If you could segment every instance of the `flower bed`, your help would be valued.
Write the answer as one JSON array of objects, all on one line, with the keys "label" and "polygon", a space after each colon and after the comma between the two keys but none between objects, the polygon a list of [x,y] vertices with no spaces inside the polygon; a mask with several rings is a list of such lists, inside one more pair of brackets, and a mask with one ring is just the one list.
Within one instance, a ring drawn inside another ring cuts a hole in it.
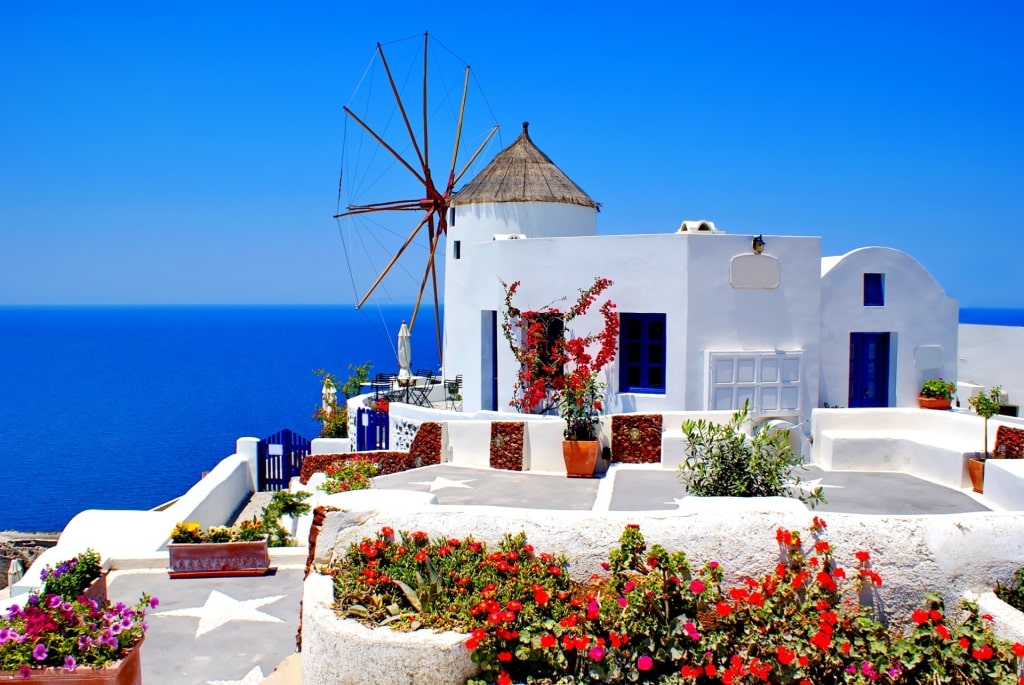
[{"label": "flower bed", "polygon": [[[904,621],[908,628],[901,635],[887,628],[868,607],[882,604],[877,594],[883,581],[868,550],[855,550],[853,566],[841,566],[825,533],[826,523],[814,517],[806,541],[798,531],[777,528],[778,561],[769,571],[727,586],[723,565],[713,560],[694,565],[685,553],[647,544],[638,526],[628,525],[603,566],[603,573],[572,580],[565,557],[535,551],[523,535],[506,535],[493,551],[474,539],[399,533],[385,526],[375,537],[355,541],[331,569],[337,606],[349,624],[354,617],[369,624],[386,623],[403,630],[460,629],[484,680],[488,683],[536,682],[745,683],[920,683],[940,672],[952,683],[1013,683],[1024,645],[997,640],[973,603],[965,602],[961,620],[947,614],[940,596],[929,593]],[[372,669],[378,682],[409,682],[401,674],[383,670],[391,659],[384,659]],[[304,683],[329,682],[305,677],[323,658],[311,650],[304,655]]]},{"label": "flower bed", "polygon": [[379,476],[401,472],[422,466],[439,464],[441,452],[441,425],[435,422],[427,422],[420,426],[408,452],[396,451],[379,451],[310,455],[304,458],[300,472],[300,483],[307,484],[312,475],[319,472],[324,472],[329,465],[355,457],[369,458],[377,464]]}]

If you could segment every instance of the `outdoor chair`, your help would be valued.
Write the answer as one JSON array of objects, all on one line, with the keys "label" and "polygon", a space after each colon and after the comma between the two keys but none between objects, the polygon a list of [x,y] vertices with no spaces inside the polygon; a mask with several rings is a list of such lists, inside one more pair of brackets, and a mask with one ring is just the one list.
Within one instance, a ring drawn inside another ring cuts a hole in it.
[{"label": "outdoor chair", "polygon": [[446,409],[450,409],[457,412],[461,406],[461,392],[463,377],[460,373],[453,379],[445,379],[444,382],[446,394]]},{"label": "outdoor chair", "polygon": [[433,382],[431,377],[422,377],[418,372],[414,385],[409,386],[411,404],[424,407],[432,407],[429,397],[430,392],[433,387]]}]

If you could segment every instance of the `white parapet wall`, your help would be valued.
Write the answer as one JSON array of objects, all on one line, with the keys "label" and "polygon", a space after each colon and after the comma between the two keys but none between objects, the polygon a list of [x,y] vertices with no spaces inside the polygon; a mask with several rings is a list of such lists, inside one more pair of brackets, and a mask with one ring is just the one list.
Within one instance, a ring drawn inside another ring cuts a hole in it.
[{"label": "white parapet wall", "polygon": [[305,685],[377,685],[382,682],[391,685],[450,685],[464,682],[479,671],[465,645],[466,635],[452,632],[438,633],[428,631],[398,632],[386,627],[370,629],[353,620],[338,620],[332,606],[334,602],[331,577],[312,573],[303,584],[303,640],[302,681]]},{"label": "white parapet wall", "polygon": [[118,559],[149,558],[165,549],[172,529],[178,521],[197,521],[204,527],[229,524],[233,516],[255,491],[255,438],[239,438],[236,446],[237,452],[223,459],[212,470],[169,506],[158,511],[88,510],[79,513],[70,521],[61,534],[57,545],[40,555],[18,583],[11,586],[11,597],[36,590],[40,585],[40,571],[47,565],[52,565],[73,557],[88,548],[96,550],[104,560]]},{"label": "white parapet wall", "polygon": [[[773,570],[780,553],[775,533],[778,528],[807,531],[816,512],[800,508],[775,506],[769,501],[738,516],[725,502],[713,500],[685,511],[630,512],[548,511],[486,507],[430,506],[403,510],[343,511],[328,514],[314,553],[315,566],[341,558],[349,544],[374,535],[385,525],[399,531],[423,531],[432,536],[472,537],[493,545],[507,532],[524,531],[537,552],[566,553],[574,577],[584,579],[604,572],[601,567],[627,524],[638,524],[649,545],[658,543],[670,550],[684,550],[693,568],[714,560],[721,564],[726,588]],[[950,607],[967,594],[989,592],[995,579],[1004,578],[1024,560],[1024,518],[1004,511],[931,516],[888,516],[845,514],[817,514],[828,522],[824,537],[834,546],[836,564],[850,570],[857,566],[856,554],[863,550],[871,554],[871,568],[884,579],[873,604],[885,612],[884,618],[898,625],[905,624],[927,590],[940,592]],[[329,577],[310,578],[304,589],[304,607],[318,607],[305,614],[303,624],[303,683],[310,684],[365,681],[341,678],[333,669],[338,669],[339,632],[345,622],[330,610]],[[406,632],[383,637],[389,649],[411,638]],[[413,636],[407,643],[415,656],[421,636]],[[455,679],[437,681],[425,678],[421,681],[401,680],[387,682],[463,682]]]},{"label": "white parapet wall", "polygon": [[[812,461],[825,469],[844,470],[897,471],[908,473],[953,488],[967,487],[966,461],[970,457],[985,451],[985,422],[980,416],[962,411],[943,411],[909,408],[845,409],[815,409],[812,413]],[[992,450],[998,426],[1014,424],[994,417],[988,421],[988,447]]]},{"label": "white parapet wall", "polygon": [[[1019,510],[1024,509],[1024,459],[987,459],[984,468],[984,493],[986,502],[1003,510]],[[1020,565],[1024,567],[1024,559]]]}]

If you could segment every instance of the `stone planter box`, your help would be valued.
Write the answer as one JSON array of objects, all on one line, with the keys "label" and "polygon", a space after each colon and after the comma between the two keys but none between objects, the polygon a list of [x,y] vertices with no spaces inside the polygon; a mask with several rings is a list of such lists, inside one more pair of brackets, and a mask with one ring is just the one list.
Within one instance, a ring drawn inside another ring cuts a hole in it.
[{"label": "stone planter box", "polygon": [[169,555],[169,577],[174,578],[197,578],[247,576],[263,576],[271,571],[267,539],[259,541],[249,542],[205,543],[171,543],[167,544]]},{"label": "stone planter box", "polygon": [[992,618],[992,630],[1000,638],[1013,642],[1024,642],[1024,614],[1003,601],[990,591],[979,596],[977,602],[980,614],[990,614]]},{"label": "stone planter box", "polygon": [[[141,648],[144,638],[129,651],[123,659],[106,668],[96,668],[78,667],[71,673],[62,668],[31,669],[28,683],[60,683],[64,685],[142,685]],[[4,672],[0,671],[0,681],[26,682],[18,673]]]},{"label": "stone planter box", "polygon": [[[304,584],[303,596],[302,647],[302,685],[378,685],[383,682],[392,685],[450,685],[464,682],[478,672],[465,645],[468,635],[454,632],[437,633],[428,631],[399,632],[386,627],[370,629],[354,620],[340,619],[333,610],[333,585],[330,577],[311,572]],[[348,658],[344,655],[358,655],[358,658]]]}]

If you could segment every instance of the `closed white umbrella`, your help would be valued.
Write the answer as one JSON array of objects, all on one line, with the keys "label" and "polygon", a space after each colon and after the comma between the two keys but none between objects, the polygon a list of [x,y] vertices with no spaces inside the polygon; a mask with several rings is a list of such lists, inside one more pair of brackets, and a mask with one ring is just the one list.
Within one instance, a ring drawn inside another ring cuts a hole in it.
[{"label": "closed white umbrella", "polygon": [[410,369],[411,359],[410,333],[407,324],[403,320],[398,336],[398,357],[399,367],[398,379],[400,383],[406,384],[411,380],[412,376]]},{"label": "closed white umbrella", "polygon": [[337,393],[336,388],[330,376],[328,375],[325,377],[322,389],[322,409],[328,415],[332,414],[337,405],[336,395]]}]

